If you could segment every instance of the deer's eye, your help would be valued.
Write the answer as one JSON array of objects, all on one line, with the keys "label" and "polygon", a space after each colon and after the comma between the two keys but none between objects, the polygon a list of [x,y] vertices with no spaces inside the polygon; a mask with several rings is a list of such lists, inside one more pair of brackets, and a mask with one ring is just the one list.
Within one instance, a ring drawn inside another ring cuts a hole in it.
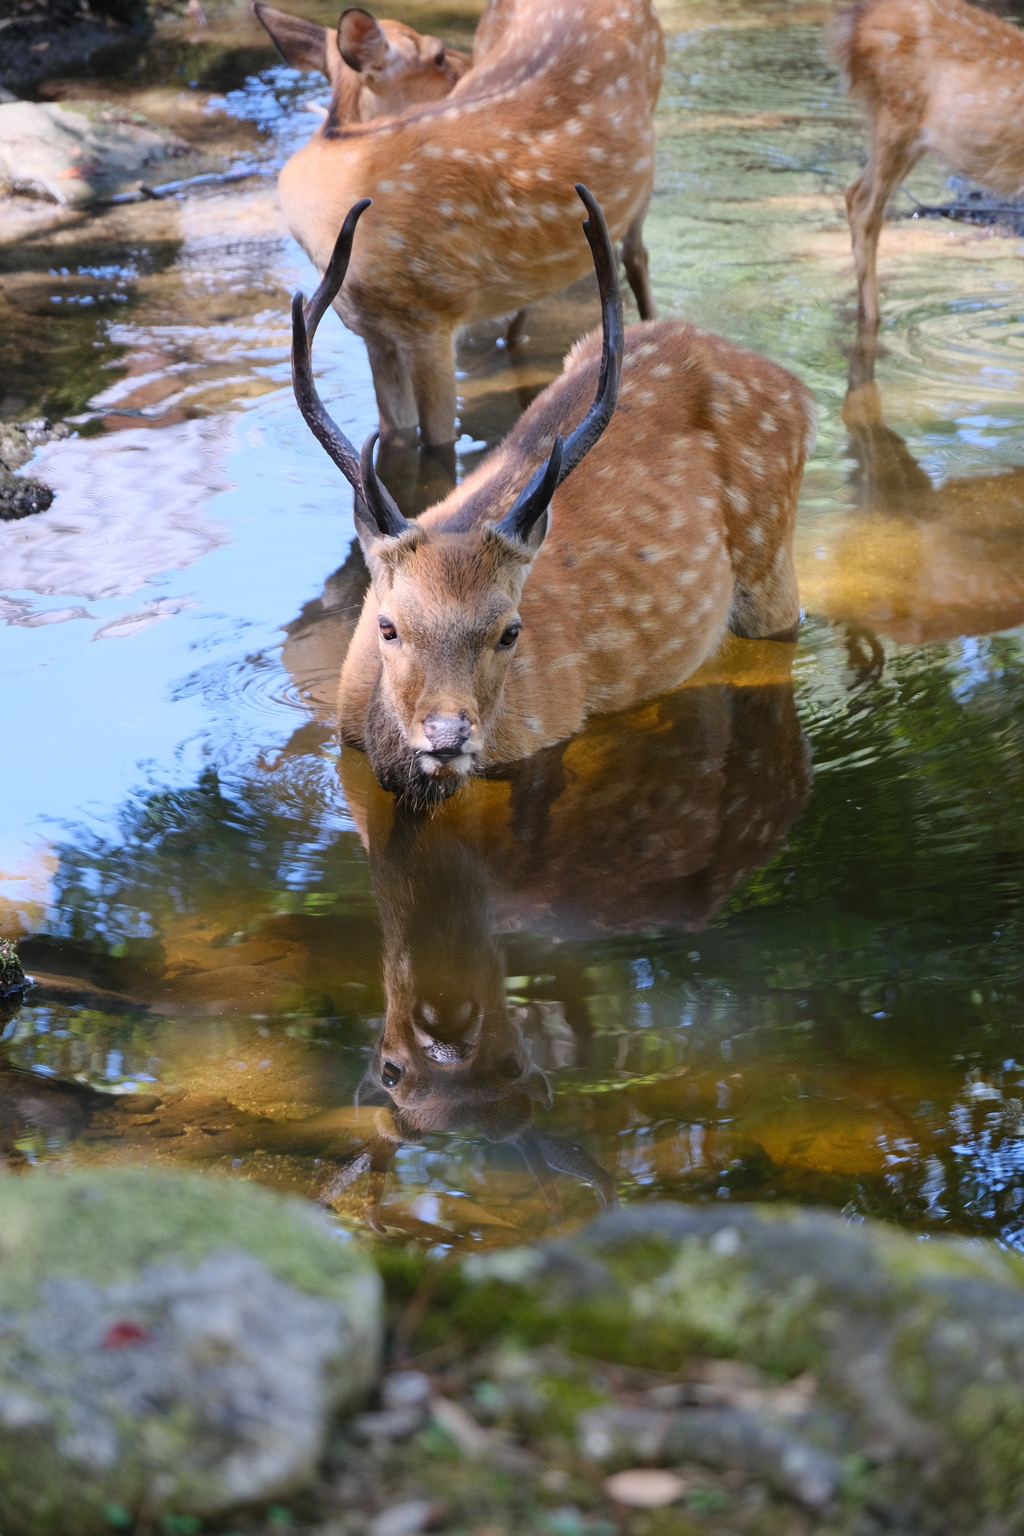
[{"label": "deer's eye", "polygon": [[506,1079],[512,1081],[516,1080],[522,1076],[523,1067],[514,1053],[506,1057],[498,1064],[496,1069],[499,1074]]},{"label": "deer's eye", "polygon": [[381,1072],[381,1080],[385,1087],[390,1088],[394,1087],[399,1081],[403,1075],[403,1069],[393,1062],[387,1061],[383,1064]]},{"label": "deer's eye", "polygon": [[398,637],[397,630],[392,621],[381,615],[378,620],[381,638],[387,642],[397,641]]},{"label": "deer's eye", "polygon": [[445,51],[442,49],[435,57],[434,62],[436,66],[443,67],[446,59]]},{"label": "deer's eye", "polygon": [[499,639],[497,649],[509,649],[514,646],[519,635],[521,626],[516,623],[507,627]]}]

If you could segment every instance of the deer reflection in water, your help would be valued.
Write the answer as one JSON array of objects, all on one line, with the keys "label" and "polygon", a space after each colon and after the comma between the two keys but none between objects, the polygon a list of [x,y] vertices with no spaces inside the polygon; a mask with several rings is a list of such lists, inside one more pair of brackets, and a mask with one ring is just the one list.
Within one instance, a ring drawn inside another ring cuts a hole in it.
[{"label": "deer reflection in water", "polygon": [[1009,467],[986,474],[953,478],[936,485],[910,452],[906,441],[884,423],[880,394],[874,379],[874,350],[861,333],[852,358],[843,414],[856,467],[852,479],[857,508],[797,571],[804,608],[846,626],[852,656],[871,650],[875,676],[884,660],[878,635],[908,645],[992,633],[1024,623],[1024,467]]},{"label": "deer reflection in water", "polygon": [[403,807],[382,791],[362,755],[346,749],[342,759],[343,786],[369,857],[383,932],[386,1014],[356,1101],[379,1108],[375,1135],[321,1178],[314,1195],[326,1204],[338,1203],[363,1172],[371,1176],[365,1219],[375,1228],[402,1220],[398,1207],[381,1208],[387,1170],[401,1144],[474,1126],[487,1140],[515,1145],[540,1185],[556,1223],[562,1210],[552,1173],[562,1172],[591,1185],[602,1208],[616,1201],[613,1179],[582,1146],[534,1126],[535,1107],[550,1108],[550,1042],[539,1009],[507,1003],[503,935],[522,932],[558,940],[594,940],[659,928],[692,931],[706,927],[741,880],[777,852],[809,795],[810,754],[797,717],[789,674],[793,645],[737,640],[687,686],[620,714],[595,720],[578,736],[491,777],[475,780],[432,815]]}]

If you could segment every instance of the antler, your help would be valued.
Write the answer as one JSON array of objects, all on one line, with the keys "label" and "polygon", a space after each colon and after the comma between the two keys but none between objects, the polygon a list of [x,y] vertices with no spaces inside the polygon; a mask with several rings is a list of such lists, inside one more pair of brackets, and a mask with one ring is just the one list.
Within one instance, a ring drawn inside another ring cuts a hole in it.
[{"label": "antler", "polygon": [[595,399],[583,420],[564,442],[560,436],[556,437],[547,465],[536,471],[511,508],[497,525],[497,532],[524,541],[534,525],[547,509],[555,491],[600,438],[612,417],[617,399],[624,343],[623,311],[614,251],[602,211],[596,199],[583,184],[577,183],[575,189],[589,214],[583,228],[592,251],[602,303],[603,347],[601,371]]},{"label": "antler", "polygon": [[552,1177],[552,1171],[565,1173],[593,1187],[601,1210],[605,1211],[619,1205],[614,1181],[606,1169],[581,1146],[562,1137],[550,1136],[529,1128],[510,1139],[518,1149],[544,1195],[554,1226],[560,1229],[562,1221],[562,1204]]},{"label": "antler", "polygon": [[318,324],[340,289],[348,268],[355,231],[359,218],[373,200],[366,198],[354,203],[345,218],[326,271],[313,297],[307,304],[301,291],[294,294],[292,304],[292,374],[295,397],[306,423],[356,492],[356,516],[385,536],[396,536],[411,526],[377,476],[373,461],[373,448],[379,434],[371,433],[360,455],[327,412],[316,388],[311,367],[311,347]]}]

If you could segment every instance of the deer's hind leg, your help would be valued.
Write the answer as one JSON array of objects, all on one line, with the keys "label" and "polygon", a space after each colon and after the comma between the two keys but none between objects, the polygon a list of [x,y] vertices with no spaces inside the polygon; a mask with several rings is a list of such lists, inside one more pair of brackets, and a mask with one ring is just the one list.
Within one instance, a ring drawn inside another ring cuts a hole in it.
[{"label": "deer's hind leg", "polygon": [[787,542],[780,546],[771,568],[757,579],[745,584],[737,580],[728,621],[729,631],[742,638],[795,641],[800,620],[800,610],[797,579],[790,546]]},{"label": "deer's hind leg", "polygon": [[623,262],[627,278],[636,300],[641,320],[652,320],[656,318],[656,310],[649,278],[649,257],[642,238],[643,223],[647,210],[646,205],[628,227],[622,243]]},{"label": "deer's hind leg", "polygon": [[887,203],[892,194],[923,154],[918,125],[914,124],[910,131],[882,112],[872,122],[870,158],[864,172],[847,188],[846,197],[858,291],[858,315],[870,326],[877,327],[880,317],[877,274],[877,247]]}]

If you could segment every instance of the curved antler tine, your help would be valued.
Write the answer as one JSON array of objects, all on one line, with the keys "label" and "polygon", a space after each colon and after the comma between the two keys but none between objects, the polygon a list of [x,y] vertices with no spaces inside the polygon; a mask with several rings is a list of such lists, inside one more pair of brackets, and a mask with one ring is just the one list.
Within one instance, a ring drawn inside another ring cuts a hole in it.
[{"label": "curved antler tine", "polygon": [[563,449],[563,438],[559,435],[555,439],[550,456],[546,464],[535,472],[508,512],[497,525],[498,531],[507,537],[514,537],[524,542],[536,522],[546,511],[562,477]]},{"label": "curved antler tine", "polygon": [[336,241],[330,260],[319,285],[312,298],[305,307],[304,318],[310,344],[313,339],[320,320],[340,290],[347,272],[356,227],[362,214],[372,204],[372,199],[364,198],[354,204],[346,216]]},{"label": "curved antler tine", "polygon": [[543,1194],[554,1226],[560,1230],[562,1225],[563,1208],[551,1173],[551,1169],[540,1147],[540,1138],[531,1130],[526,1130],[511,1139],[513,1144],[519,1149],[531,1173],[535,1179]]},{"label": "curved antler tine", "polygon": [[396,537],[411,526],[377,475],[374,463],[374,449],[380,434],[375,431],[365,441],[360,455],[359,468],[361,493],[364,504],[382,535]]},{"label": "curved antler tine", "polygon": [[612,417],[617,400],[624,344],[624,321],[615,254],[602,210],[591,192],[580,182],[574,187],[589,215],[583,226],[593,257],[602,304],[603,346],[601,370],[595,399],[583,420],[563,443],[557,438],[546,466],[535,473],[497,527],[500,533],[523,540],[548,506],[555,491],[600,438]]},{"label": "curved antler tine", "polygon": [[615,254],[602,210],[593,195],[581,182],[574,186],[590,217],[582,225],[592,252],[601,297],[603,334],[602,365],[595,399],[585,418],[566,440],[562,476],[563,481],[599,439],[611,419],[617,400],[624,344],[624,320]]},{"label": "curved antler tine", "polygon": [[302,293],[295,293],[292,302],[292,377],[295,396],[304,419],[312,432],[358,494],[362,494],[359,472],[359,458],[352,444],[329,416],[318,394],[313,377],[310,350],[317,325],[339,290],[347,271],[355,229],[360,216],[370,204],[370,199],[364,199],[352,206],[345,219],[325,274],[312,299],[307,304]]},{"label": "curved antler tine", "polygon": [[610,1174],[585,1148],[564,1138],[537,1134],[536,1139],[538,1149],[550,1168],[565,1173],[590,1185],[594,1190],[602,1211],[615,1207],[619,1204],[615,1184]]}]

